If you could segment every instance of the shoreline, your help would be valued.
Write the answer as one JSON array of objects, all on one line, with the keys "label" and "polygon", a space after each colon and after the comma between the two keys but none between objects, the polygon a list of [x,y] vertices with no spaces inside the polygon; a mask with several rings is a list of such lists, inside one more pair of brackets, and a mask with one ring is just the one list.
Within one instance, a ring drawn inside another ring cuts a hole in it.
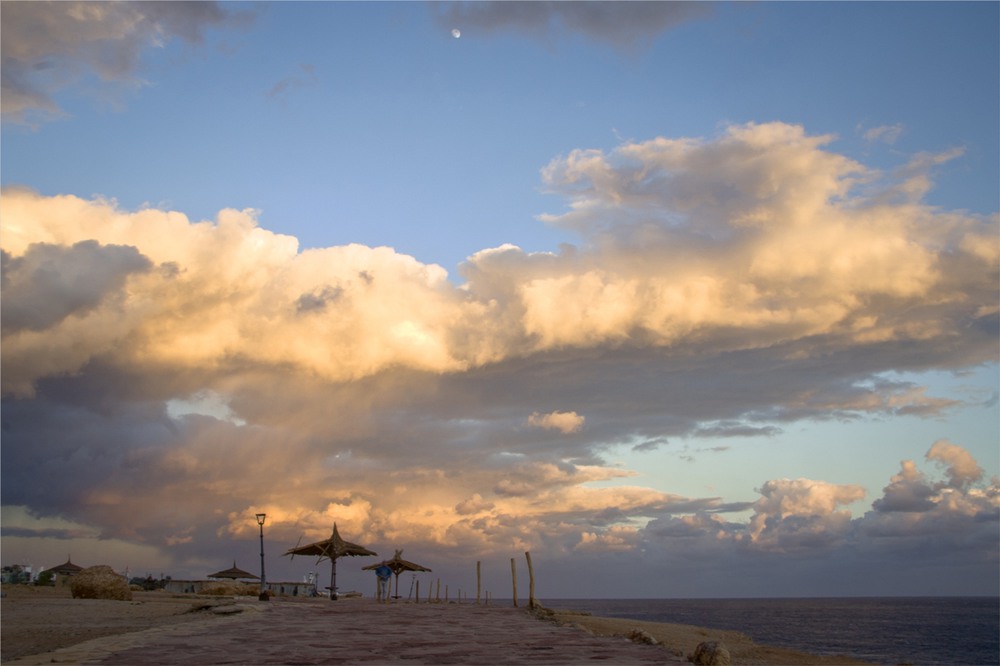
[{"label": "shoreline", "polygon": [[[599,617],[580,611],[516,608],[471,603],[425,604],[406,602],[384,605],[365,598],[343,600],[276,598],[267,604],[252,598],[212,597],[204,595],[174,595],[162,592],[135,592],[132,601],[114,601],[73,599],[68,589],[4,586],[5,597],[0,602],[0,664],[19,664],[112,662],[118,652],[149,650],[165,641],[199,640],[211,644],[211,635],[234,623],[263,622],[254,631],[262,630],[288,614],[316,619],[318,626],[328,626],[320,617],[335,617],[337,622],[371,616],[368,621],[378,621],[390,614],[393,627],[405,632],[407,622],[425,622],[422,637],[430,630],[438,631],[438,646],[452,651],[452,663],[473,663],[461,660],[463,652],[475,647],[476,626],[470,638],[459,639],[453,630],[466,622],[490,625],[501,619],[527,620],[530,631],[551,633],[552,651],[538,658],[548,664],[557,653],[590,640],[604,640],[629,655],[643,649],[660,656],[661,663],[685,663],[700,641],[716,641],[726,646],[736,666],[859,666],[868,663],[846,657],[819,656],[757,644],[744,634],[695,626]],[[356,633],[348,635],[351,643],[363,641]],[[641,660],[622,663],[646,663]]]},{"label": "shoreline", "polygon": [[872,666],[871,662],[867,662],[845,655],[818,655],[756,643],[747,634],[733,630],[723,630],[692,625],[596,616],[584,611],[542,609],[541,616],[552,616],[548,618],[558,623],[578,627],[582,630],[595,635],[627,637],[636,631],[644,632],[674,654],[688,658],[700,642],[713,641],[726,646],[734,666]]}]

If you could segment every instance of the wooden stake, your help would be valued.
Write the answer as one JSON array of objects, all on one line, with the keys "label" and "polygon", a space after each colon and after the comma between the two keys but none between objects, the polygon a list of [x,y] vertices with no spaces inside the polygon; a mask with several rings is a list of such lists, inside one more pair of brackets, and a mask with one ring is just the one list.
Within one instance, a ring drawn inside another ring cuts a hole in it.
[{"label": "wooden stake", "polygon": [[418,579],[416,582],[416,588],[415,603],[419,603],[420,593],[420,582]]},{"label": "wooden stake", "polygon": [[440,578],[438,578],[436,584],[436,589],[435,602],[439,603],[440,601],[440,591],[441,587]]},{"label": "wooden stake", "polygon": [[477,577],[477,591],[476,600],[477,606],[480,602],[480,598],[481,582],[481,561],[477,561],[476,567]]},{"label": "wooden stake", "polygon": [[529,575],[529,598],[528,607],[533,610],[536,608],[535,591],[535,585],[533,573],[532,562],[530,552],[526,551],[525,555],[527,563]]},{"label": "wooden stake", "polygon": [[511,562],[512,581],[513,587],[513,606],[516,607],[518,606],[517,590],[517,577],[515,563],[515,559],[511,558],[510,562]]}]

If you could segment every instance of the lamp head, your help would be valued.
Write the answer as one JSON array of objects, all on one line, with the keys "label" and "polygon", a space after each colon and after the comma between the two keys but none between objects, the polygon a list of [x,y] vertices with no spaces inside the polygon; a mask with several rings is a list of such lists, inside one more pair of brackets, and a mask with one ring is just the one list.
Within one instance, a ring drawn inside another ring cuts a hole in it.
[{"label": "lamp head", "polygon": [[265,521],[266,515],[265,513],[257,513],[256,516],[257,524],[262,527],[263,526]]}]

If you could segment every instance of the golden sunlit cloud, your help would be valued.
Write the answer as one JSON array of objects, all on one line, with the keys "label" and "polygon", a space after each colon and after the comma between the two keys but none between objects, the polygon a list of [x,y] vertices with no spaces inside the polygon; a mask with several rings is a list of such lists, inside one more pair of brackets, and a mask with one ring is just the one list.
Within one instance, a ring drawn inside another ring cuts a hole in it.
[{"label": "golden sunlit cloud", "polygon": [[546,414],[542,414],[535,412],[529,416],[528,421],[529,425],[535,426],[544,429],[557,430],[565,434],[569,434],[580,430],[583,426],[585,419],[575,412],[553,412]]},{"label": "golden sunlit cloud", "polygon": [[[334,524],[360,542],[419,544],[465,555],[529,547],[553,554],[637,551],[675,535],[700,548],[779,553],[839,548],[854,534],[901,534],[954,515],[976,534],[997,497],[970,454],[950,442],[935,443],[926,460],[943,467],[946,483],[936,484],[906,465],[864,517],[851,516],[848,506],[867,497],[860,486],[803,479],[758,480],[760,498],[688,498],[621,481],[638,473],[604,460],[615,446],[650,452],[713,422],[729,433],[774,433],[782,422],[873,414],[938,415],[958,405],[882,373],[902,368],[967,367],[995,359],[999,219],[944,211],[919,203],[928,169],[949,156],[925,157],[888,176],[827,149],[833,137],[808,135],[800,126],[771,123],[733,126],[716,138],[626,142],[613,151],[576,151],[552,161],[542,173],[547,188],[566,197],[568,210],[542,219],[580,232],[582,244],[553,253],[529,253],[509,244],[470,255],[457,285],[442,268],[386,248],[349,245],[300,251],[296,239],[262,229],[255,210],[222,210],[213,221],[195,221],[173,210],[124,211],[113,201],[6,188],[0,201],[3,258],[2,379],[10,463],[40,470],[34,443],[43,442],[44,471],[69,481],[48,494],[24,483],[10,489],[21,505],[98,529],[103,537],[191,554],[199,544],[254,540],[254,512],[266,511],[268,533],[282,542],[325,538]],[[918,520],[894,510],[905,505],[920,511]],[[727,513],[750,515],[748,524],[725,519]],[[18,538],[47,529],[32,522]]]}]

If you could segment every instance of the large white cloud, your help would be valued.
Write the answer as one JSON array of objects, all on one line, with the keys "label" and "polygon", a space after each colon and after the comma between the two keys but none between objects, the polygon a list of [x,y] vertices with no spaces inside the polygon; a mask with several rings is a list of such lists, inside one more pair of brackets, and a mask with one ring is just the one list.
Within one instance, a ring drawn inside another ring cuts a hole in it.
[{"label": "large white cloud", "polygon": [[[224,210],[212,221],[195,221],[176,211],[121,209],[112,201],[7,188],[0,199],[3,327],[4,461],[3,503],[93,527],[103,537],[162,547],[188,563],[225,548],[225,540],[252,537],[254,510],[265,509],[274,538],[323,537],[335,519],[357,540],[428,544],[465,555],[530,546],[554,555],[638,552],[666,540],[688,552],[791,555],[848,548],[857,538],[883,544],[922,527],[960,529],[981,546],[982,527],[995,519],[996,490],[966,451],[943,441],[933,446],[927,460],[945,466],[945,481],[933,484],[907,463],[862,520],[847,511],[865,492],[855,485],[812,480],[760,480],[761,498],[684,497],[625,483],[634,472],[607,463],[607,451],[619,445],[651,452],[671,438],[721,433],[770,434],[799,419],[906,414],[939,415],[956,406],[886,372],[961,368],[996,360],[998,220],[931,208],[919,200],[927,170],[941,160],[918,158],[897,174],[882,174],[828,150],[832,137],[812,137],[802,127],[774,124],[737,126],[709,139],[659,139],[557,158],[542,173],[548,188],[567,197],[569,209],[545,220],[578,230],[580,246],[536,255],[508,245],[475,253],[462,268],[464,283],[456,285],[441,268],[387,249],[350,245],[299,252],[296,240],[259,227],[255,211]],[[746,524],[724,516],[749,512]]]},{"label": "large white cloud", "polygon": [[[861,166],[821,148],[831,137],[810,137],[799,127],[775,123],[734,127],[715,140],[659,140],[623,146],[609,156],[592,152],[557,160],[544,170],[548,186],[570,198],[572,210],[548,221],[578,228],[588,242],[583,251],[530,256],[511,246],[474,255],[463,268],[469,282],[458,289],[443,271],[387,249],[346,246],[297,253],[295,240],[258,228],[252,211],[222,211],[216,223],[188,221],[182,214],[152,210],[124,213],[110,202],[9,191],[4,196],[5,249],[14,259],[36,242],[69,245],[85,242],[134,247],[158,269],[132,278],[134,299],[121,304],[124,317],[136,312],[132,363],[215,364],[225,357],[266,365],[289,364],[333,380],[357,379],[397,366],[436,372],[452,372],[554,349],[634,346],[717,351],[774,347],[798,339],[813,348],[844,348],[917,342],[930,349],[966,337],[966,363],[989,358],[982,339],[968,339],[996,317],[994,275],[999,254],[995,221],[937,211],[914,202],[886,203],[884,190],[852,194]],[[10,337],[10,355],[26,358],[29,340]],[[3,380],[24,390],[35,377],[14,373]]]}]

